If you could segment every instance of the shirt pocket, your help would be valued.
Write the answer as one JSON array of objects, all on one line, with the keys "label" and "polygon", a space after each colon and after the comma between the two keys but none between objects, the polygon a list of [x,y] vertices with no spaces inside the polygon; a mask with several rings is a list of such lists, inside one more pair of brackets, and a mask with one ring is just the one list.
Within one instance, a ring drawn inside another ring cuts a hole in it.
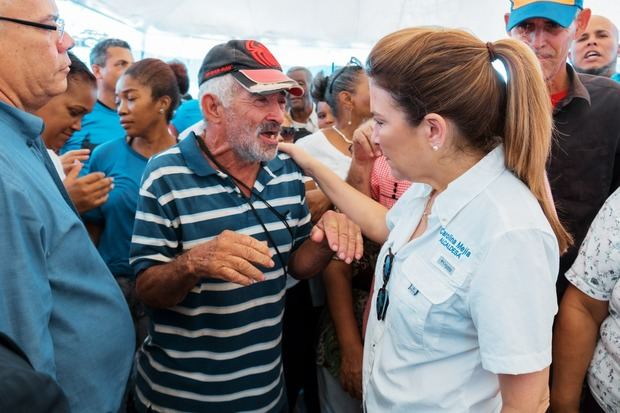
[{"label": "shirt pocket", "polygon": [[[446,275],[418,257],[408,257],[399,266],[395,266],[394,283],[390,286],[389,293],[390,302],[386,316],[386,327],[392,331],[397,346],[406,349],[421,349],[432,350],[445,328],[444,323],[450,306],[449,301],[457,293],[458,283],[447,279]],[[432,314],[432,323],[428,322]]]}]

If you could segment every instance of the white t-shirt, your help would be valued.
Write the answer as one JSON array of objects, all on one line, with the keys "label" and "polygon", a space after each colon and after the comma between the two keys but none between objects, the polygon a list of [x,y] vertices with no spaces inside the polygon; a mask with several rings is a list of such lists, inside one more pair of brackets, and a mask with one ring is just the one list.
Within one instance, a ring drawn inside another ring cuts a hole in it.
[{"label": "white t-shirt", "polygon": [[62,165],[60,157],[52,150],[51,149],[47,149],[49,155],[59,176],[61,181],[63,181],[66,177],[63,166]]},{"label": "white t-shirt", "polygon": [[620,189],[617,189],[607,200],[595,218],[580,248],[578,256],[570,269],[566,272],[566,278],[577,288],[585,294],[596,300],[609,301],[609,314],[600,326],[598,339],[588,373],[588,383],[593,396],[601,406],[609,406],[606,411],[615,412],[620,411],[620,258]]},{"label": "white t-shirt", "polygon": [[311,155],[315,158],[320,161],[333,171],[342,179],[346,179],[351,163],[351,157],[346,155],[341,152],[328,140],[323,131],[320,130],[299,140],[295,144],[300,146],[306,150]]},{"label": "white t-shirt", "polygon": [[[363,379],[364,400],[368,412],[486,412],[499,412],[502,404],[497,374],[523,374],[541,370],[551,364],[552,323],[557,310],[555,284],[559,263],[559,254],[557,240],[536,199],[522,182],[505,168],[503,147],[499,146],[449,185],[434,201],[426,232],[413,241],[409,240],[421,217],[430,193],[430,186],[413,184],[388,213],[387,222],[390,233],[377,260],[374,289],[364,346]],[[377,320],[376,296],[383,283],[383,266],[389,248],[395,255],[387,287],[389,303],[384,321]]]}]

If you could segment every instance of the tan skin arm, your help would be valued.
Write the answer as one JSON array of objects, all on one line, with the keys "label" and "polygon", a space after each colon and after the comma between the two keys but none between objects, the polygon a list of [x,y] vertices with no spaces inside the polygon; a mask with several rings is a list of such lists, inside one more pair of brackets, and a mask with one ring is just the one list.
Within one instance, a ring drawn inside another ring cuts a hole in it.
[{"label": "tan skin arm", "polygon": [[570,283],[561,302],[560,308],[554,329],[553,356],[553,377],[551,393],[551,405],[554,412],[578,412],[582,387],[598,338],[600,325],[609,314],[608,301],[595,300],[582,292]]},{"label": "tan skin arm", "polygon": [[501,395],[503,403],[501,413],[545,413],[549,404],[549,392],[548,388],[549,372],[548,367],[540,371],[531,373],[515,375],[503,374],[498,374]]},{"label": "tan skin arm", "polygon": [[351,281],[352,277],[352,267],[345,262],[332,260],[323,272],[323,279],[325,283],[328,307],[335,327],[341,355],[340,382],[344,390],[348,392],[351,396],[361,400],[362,394],[362,365],[363,347],[361,335],[357,325],[353,308],[353,301]]},{"label": "tan skin arm", "polygon": [[380,204],[362,194],[342,180],[331,170],[311,156],[299,146],[292,144],[282,143],[278,146],[281,151],[289,154],[308,175],[313,177],[320,185],[323,192],[337,207],[357,224],[368,238],[375,242],[382,243],[387,239],[388,229],[385,220],[387,209]]}]

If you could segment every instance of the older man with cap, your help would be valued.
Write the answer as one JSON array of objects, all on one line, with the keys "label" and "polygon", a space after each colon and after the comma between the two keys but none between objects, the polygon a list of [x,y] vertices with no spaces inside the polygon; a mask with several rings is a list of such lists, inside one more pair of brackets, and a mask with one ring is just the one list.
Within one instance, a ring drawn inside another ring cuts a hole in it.
[{"label": "older man with cap", "polygon": [[[74,44],[71,36],[65,32],[54,0],[0,0],[0,131],[0,223],[0,330],[12,339],[21,348],[36,371],[51,376],[60,386],[66,395],[72,412],[118,412],[131,367],[135,340],[130,315],[120,289],[90,240],[82,223],[54,168],[40,137],[43,121],[30,113],[42,107],[54,96],[66,91],[70,60],[66,51]],[[26,400],[20,411],[31,411]]]},{"label": "older man with cap", "polygon": [[282,73],[278,62],[263,44],[250,40],[235,40],[213,47],[206,56],[199,72],[199,98],[206,123],[204,132],[199,136],[192,134],[178,144],[150,161],[143,177],[131,250],[131,262],[137,275],[137,294],[151,310],[149,336],[139,351],[136,404],[139,411],[162,410],[236,412],[242,411],[283,412],[286,408],[281,359],[282,314],[287,273],[299,278],[312,277],[328,263],[334,252],[348,262],[361,256],[361,236],[358,227],[341,214],[329,213],[311,230],[309,211],[306,205],[302,172],[286,154],[277,154],[278,134],[284,115],[285,91],[292,94],[303,93],[296,82]]},{"label": "older man with cap", "polygon": [[551,0],[545,1],[513,0],[510,14],[506,15],[507,30],[511,37],[523,41],[536,53],[541,65],[551,100],[556,131],[547,171],[558,214],[561,220],[574,237],[574,244],[561,257],[557,287],[559,299],[569,284],[563,274],[570,268],[576,257],[578,249],[592,221],[607,198],[620,184],[620,90],[620,85],[604,77],[576,73],[567,62],[568,53],[572,42],[580,37],[588,25],[591,11],[583,8],[583,0]]},{"label": "older man with cap", "polygon": [[585,31],[573,43],[570,52],[571,60],[577,72],[608,77],[620,83],[620,73],[616,73],[618,54],[620,49],[618,28],[606,17],[597,15],[592,15]]}]

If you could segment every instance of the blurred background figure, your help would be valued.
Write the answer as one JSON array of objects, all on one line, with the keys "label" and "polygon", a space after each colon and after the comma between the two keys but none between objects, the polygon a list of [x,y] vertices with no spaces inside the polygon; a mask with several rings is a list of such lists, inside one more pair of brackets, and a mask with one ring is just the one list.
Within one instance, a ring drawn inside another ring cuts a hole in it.
[{"label": "blurred background figure", "polygon": [[182,132],[197,122],[202,121],[202,114],[198,100],[194,99],[188,92],[189,88],[189,78],[185,64],[178,60],[173,60],[167,63],[173,71],[177,80],[178,87],[181,98],[181,104],[175,111],[171,122],[169,126],[170,132],[173,136],[177,137]]},{"label": "blurred background figure", "polygon": [[117,84],[117,110],[127,137],[108,142],[95,149],[91,157],[91,170],[100,172],[114,178],[115,185],[106,203],[84,215],[85,222],[92,239],[108,267],[120,285],[129,304],[137,329],[138,345],[146,336],[147,321],[143,316],[142,307],[137,304],[134,293],[134,279],[133,272],[129,264],[129,252],[141,178],[149,158],[175,144],[177,140],[168,132],[168,124],[179,101],[179,95],[175,77],[171,68],[161,60],[149,58],[136,62],[122,75]]},{"label": "blurred background figure", "polygon": [[34,113],[45,121],[45,128],[41,135],[59,175],[79,213],[83,213],[96,207],[105,202],[112,187],[112,179],[99,172],[79,177],[82,166],[82,161],[89,159],[90,149],[82,149],[70,151],[59,157],[57,153],[71,136],[76,132],[80,131],[83,117],[92,111],[96,101],[97,89],[96,79],[83,62],[71,53],[68,53],[71,63],[70,70],[67,76],[67,91],[54,97],[44,106]]},{"label": "blurred background figure", "polygon": [[295,141],[316,131],[319,129],[317,115],[309,90],[313,79],[312,74],[307,68],[299,66],[294,66],[287,71],[287,75],[298,83],[300,87],[304,90],[303,96],[293,96],[288,93],[286,101],[289,115],[292,121],[292,126],[296,129]]},{"label": "blurred background figure", "polygon": [[324,101],[315,101],[317,116],[319,129],[323,129],[331,127],[334,123],[335,119],[332,111],[328,103]]},{"label": "blurred background figure", "polygon": [[572,44],[570,52],[570,58],[576,70],[581,73],[609,77],[613,80],[620,82],[620,75],[617,71],[617,63],[618,53],[620,49],[618,30],[614,23],[606,17],[597,15],[592,15],[585,30]]}]

